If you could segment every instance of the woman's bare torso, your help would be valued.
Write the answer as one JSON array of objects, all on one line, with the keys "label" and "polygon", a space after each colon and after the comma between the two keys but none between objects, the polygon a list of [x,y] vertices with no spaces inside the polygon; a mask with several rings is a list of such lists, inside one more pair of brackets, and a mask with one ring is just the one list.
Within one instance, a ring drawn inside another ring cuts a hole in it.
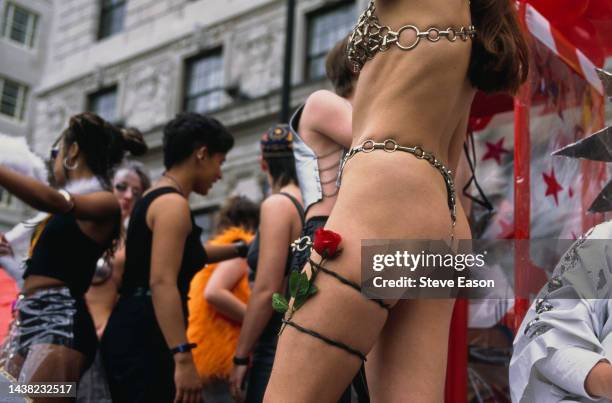
[{"label": "woman's bare torso", "polygon": [[[436,44],[422,39],[412,51],[402,51],[393,44],[388,51],[376,55],[363,66],[356,89],[353,118],[353,147],[368,139],[380,142],[390,138],[405,146],[421,146],[454,172],[462,149],[470,107],[475,91],[467,78],[472,42],[458,39],[452,43],[443,37]],[[378,151],[369,154],[357,153],[346,165],[342,178],[342,185],[334,211],[328,223],[328,227],[347,227],[366,238],[448,238],[451,223],[445,184],[440,172],[424,161],[402,152],[388,153]],[[413,24],[423,31],[433,26],[443,29],[471,25],[468,0],[376,0],[376,14],[380,23],[397,31],[402,25]],[[470,238],[469,226],[459,204],[456,233],[456,238]],[[410,33],[399,38],[404,43],[411,42]]]}]

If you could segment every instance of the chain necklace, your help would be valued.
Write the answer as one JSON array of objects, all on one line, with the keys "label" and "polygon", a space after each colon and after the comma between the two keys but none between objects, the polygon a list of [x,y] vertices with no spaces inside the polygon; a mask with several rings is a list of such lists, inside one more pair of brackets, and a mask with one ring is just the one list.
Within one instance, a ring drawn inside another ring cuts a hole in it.
[{"label": "chain necklace", "polygon": [[182,187],[180,184],[173,176],[166,172],[165,171],[162,175],[162,176],[170,181],[176,186],[178,191],[184,196],[182,197],[186,197],[185,192],[184,192]]},{"label": "chain necklace", "polygon": [[[401,50],[408,51],[416,48],[422,39],[436,43],[444,36],[450,42],[454,42],[459,38],[464,41],[476,37],[476,30],[473,25],[457,27],[450,27],[443,29],[436,27],[431,27],[422,32],[416,25],[404,25],[394,32],[389,26],[381,25],[375,13],[376,8],[373,0],[371,0],[368,7],[361,15],[351,35],[347,49],[347,57],[352,64],[354,72],[358,73],[367,61],[373,59],[377,52],[385,52],[394,44]],[[399,40],[404,31],[411,31],[415,32],[415,38],[406,43]]]}]

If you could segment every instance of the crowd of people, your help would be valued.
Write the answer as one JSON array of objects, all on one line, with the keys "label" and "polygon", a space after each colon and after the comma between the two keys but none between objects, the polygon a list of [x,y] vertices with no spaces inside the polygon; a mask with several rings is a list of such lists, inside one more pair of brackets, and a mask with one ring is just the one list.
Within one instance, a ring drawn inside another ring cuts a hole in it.
[{"label": "crowd of people", "polygon": [[[125,159],[125,154],[142,155],[148,147],[137,129],[119,129],[89,111],[72,117],[50,151],[53,182],[49,185],[0,165],[0,186],[43,214],[28,222],[29,248],[24,260],[23,286],[14,306],[14,319],[0,356],[0,366],[6,377],[22,382],[78,382],[77,400],[107,402],[352,402],[438,402],[443,399],[448,339],[454,300],[368,300],[359,293],[361,239],[419,238],[455,240],[471,238],[466,215],[455,193],[454,177],[465,137],[470,106],[476,90],[514,92],[527,77],[527,49],[512,2],[495,0],[438,0],[426,2],[372,0],[353,31],[327,54],[326,72],[335,91],[320,90],[311,94],[289,122],[271,127],[260,139],[260,165],[271,192],[259,206],[242,196],[230,197],[219,212],[215,237],[203,241],[188,202],[191,193],[205,195],[221,177],[222,165],[235,140],[221,121],[196,113],[181,113],[166,124],[163,133],[163,175],[152,183],[141,165]],[[316,249],[316,238],[326,236],[337,241],[329,249]],[[0,254],[13,254],[10,241],[1,237]],[[57,399],[37,397],[36,402]]]}]

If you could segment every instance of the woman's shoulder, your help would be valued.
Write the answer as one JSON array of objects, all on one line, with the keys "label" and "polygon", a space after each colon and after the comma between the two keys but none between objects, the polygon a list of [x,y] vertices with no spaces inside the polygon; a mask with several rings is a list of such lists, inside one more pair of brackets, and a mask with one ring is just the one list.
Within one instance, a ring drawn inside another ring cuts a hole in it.
[{"label": "woman's shoulder", "polygon": [[261,209],[272,212],[276,209],[281,208],[281,209],[292,206],[293,204],[289,197],[285,195],[280,193],[276,193],[267,197],[261,204]]},{"label": "woman's shoulder", "polygon": [[271,195],[264,200],[261,205],[262,217],[265,215],[273,215],[277,216],[280,214],[284,215],[287,214],[293,214],[294,211],[296,211],[295,203],[302,204],[299,198],[293,195],[286,193],[277,193],[272,195]]},{"label": "woman's shoulder", "polygon": [[[139,202],[141,204],[140,208],[146,210],[147,217],[151,218],[161,216],[169,220],[179,220],[187,222],[191,222],[191,210],[188,202],[182,195],[172,188],[157,188],[145,195]],[[167,190],[171,189],[175,191]],[[158,190],[161,192],[156,192]]]},{"label": "woman's shoulder", "polygon": [[305,110],[327,106],[335,104],[341,104],[345,102],[345,99],[333,92],[325,89],[321,89],[314,92],[307,98],[304,108]]}]

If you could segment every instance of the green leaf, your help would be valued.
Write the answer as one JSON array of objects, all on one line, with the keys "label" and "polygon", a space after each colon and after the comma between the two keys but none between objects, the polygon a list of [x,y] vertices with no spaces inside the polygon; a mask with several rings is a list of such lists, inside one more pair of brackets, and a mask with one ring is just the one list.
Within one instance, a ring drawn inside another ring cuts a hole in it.
[{"label": "green leaf", "polygon": [[293,309],[297,311],[297,310],[301,308],[302,305],[306,302],[307,298],[306,296],[299,296],[297,297],[296,297],[293,303]]},{"label": "green leaf", "polygon": [[300,273],[296,271],[295,271],[290,274],[289,283],[289,290],[290,294],[292,297],[296,297],[297,295],[300,278]]},{"label": "green leaf", "polygon": [[284,313],[288,310],[289,306],[288,302],[287,301],[283,296],[278,293],[274,293],[272,297],[272,306],[274,310],[280,313]]},{"label": "green leaf", "polygon": [[307,296],[310,285],[310,282],[306,273],[301,273],[298,281],[298,285],[297,296]]}]

